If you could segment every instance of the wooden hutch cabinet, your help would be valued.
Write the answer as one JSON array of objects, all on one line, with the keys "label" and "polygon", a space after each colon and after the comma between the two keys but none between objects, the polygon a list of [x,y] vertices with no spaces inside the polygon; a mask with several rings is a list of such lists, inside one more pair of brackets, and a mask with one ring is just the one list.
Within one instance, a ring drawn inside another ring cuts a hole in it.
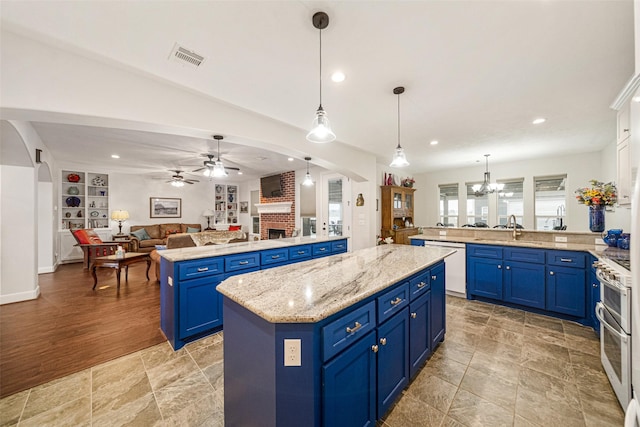
[{"label": "wooden hutch cabinet", "polygon": [[[418,234],[418,229],[413,227],[414,221],[414,192],[417,191],[413,188],[397,186],[381,186],[381,237],[384,238],[391,236],[396,244],[410,244],[409,236]],[[406,226],[407,220],[411,227]]]}]

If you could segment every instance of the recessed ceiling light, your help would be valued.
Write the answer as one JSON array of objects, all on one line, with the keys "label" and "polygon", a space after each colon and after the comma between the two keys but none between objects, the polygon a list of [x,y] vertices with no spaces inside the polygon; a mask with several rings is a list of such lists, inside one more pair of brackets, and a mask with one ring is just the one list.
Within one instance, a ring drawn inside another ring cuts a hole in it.
[{"label": "recessed ceiling light", "polygon": [[332,81],[337,83],[342,82],[346,79],[346,75],[343,72],[339,71],[335,71],[331,76]]},{"label": "recessed ceiling light", "polygon": [[438,143],[438,141],[436,140],[432,140],[430,143],[430,145],[437,145]]},{"label": "recessed ceiling light", "polygon": [[294,158],[291,157],[290,156],[287,160],[291,162],[294,161]]},{"label": "recessed ceiling light", "polygon": [[540,124],[545,122],[547,120],[544,118],[538,118],[534,119],[532,123],[535,124]]},{"label": "recessed ceiling light", "polygon": [[244,172],[238,171],[238,175],[242,175],[243,173]]},{"label": "recessed ceiling light", "polygon": [[112,154],[111,157],[115,159],[119,159],[120,157],[120,156],[116,154]]}]

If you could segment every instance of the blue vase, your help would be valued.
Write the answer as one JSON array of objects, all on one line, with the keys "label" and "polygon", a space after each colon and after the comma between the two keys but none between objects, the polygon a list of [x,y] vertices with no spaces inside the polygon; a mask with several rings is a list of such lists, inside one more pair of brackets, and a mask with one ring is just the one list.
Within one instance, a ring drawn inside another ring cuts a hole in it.
[{"label": "blue vase", "polygon": [[604,231],[605,227],[604,206],[602,205],[590,205],[589,208],[589,227],[592,232],[600,232]]}]

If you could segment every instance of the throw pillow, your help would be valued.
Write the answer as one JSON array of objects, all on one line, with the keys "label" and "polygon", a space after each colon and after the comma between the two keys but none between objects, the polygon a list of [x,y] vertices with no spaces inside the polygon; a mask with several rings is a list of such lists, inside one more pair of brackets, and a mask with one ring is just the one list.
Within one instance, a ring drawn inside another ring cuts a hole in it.
[{"label": "throw pillow", "polygon": [[237,231],[241,230],[241,226],[239,225],[235,226],[233,225],[229,225],[229,226],[228,230],[231,231]]},{"label": "throw pillow", "polygon": [[152,239],[144,228],[142,228],[140,229],[130,233],[132,235],[139,239],[140,241]]},{"label": "throw pillow", "polygon": [[168,237],[169,235],[176,234],[180,232],[180,230],[176,230],[168,229],[167,228],[165,236]]},{"label": "throw pillow", "polygon": [[195,233],[200,232],[200,228],[196,228],[188,227],[187,228],[186,232],[189,233]]}]

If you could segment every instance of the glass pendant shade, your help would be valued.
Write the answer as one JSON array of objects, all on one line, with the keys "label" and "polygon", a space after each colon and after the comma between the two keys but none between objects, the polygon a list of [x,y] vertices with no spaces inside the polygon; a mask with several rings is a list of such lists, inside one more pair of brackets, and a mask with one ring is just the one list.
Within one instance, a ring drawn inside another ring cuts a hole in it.
[{"label": "glass pendant shade", "polygon": [[403,148],[399,145],[396,149],[391,164],[390,162],[390,167],[404,167],[409,165],[409,162],[407,161],[405,153]]},{"label": "glass pendant shade", "polygon": [[312,124],[310,132],[307,134],[306,139],[311,142],[318,143],[328,143],[334,141],[336,138],[336,136],[331,129],[330,124],[325,112],[321,106],[319,106]]},{"label": "glass pendant shade", "polygon": [[302,183],[302,185],[306,186],[310,186],[314,185],[313,180],[309,172],[308,171]]},{"label": "glass pendant shade", "polygon": [[217,160],[219,161],[216,161],[213,168],[212,175],[214,177],[224,177],[228,176],[228,174],[225,169],[221,161]]},{"label": "glass pendant shade", "polygon": [[212,169],[210,167],[206,167],[203,172],[203,174],[205,177],[209,177],[212,176]]}]

